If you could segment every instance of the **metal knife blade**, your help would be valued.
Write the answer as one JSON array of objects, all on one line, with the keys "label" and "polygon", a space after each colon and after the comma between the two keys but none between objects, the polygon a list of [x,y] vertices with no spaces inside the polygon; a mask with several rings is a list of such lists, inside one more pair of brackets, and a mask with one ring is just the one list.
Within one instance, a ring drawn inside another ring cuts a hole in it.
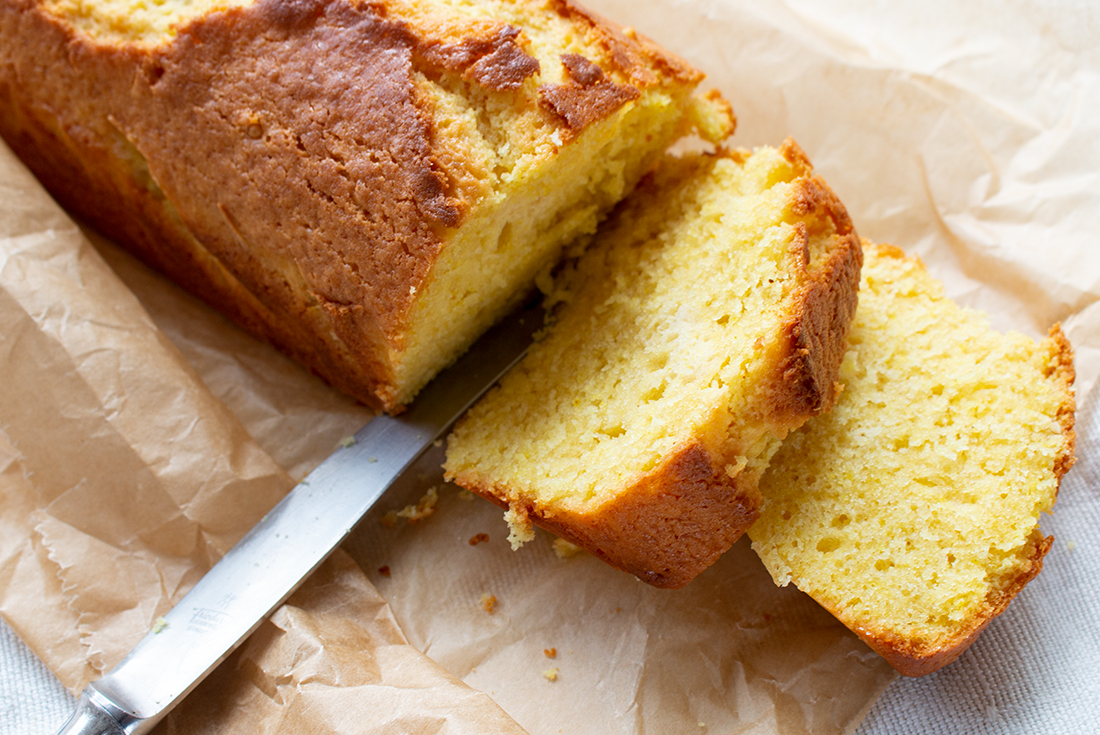
[{"label": "metal knife blade", "polygon": [[400,417],[377,416],[356,433],[353,442],[333,453],[250,530],[112,671],[83,690],[77,709],[57,735],[140,735],[148,732],[189,692],[265,620],[326,559],[396,479],[448,429],[458,417],[524,355],[535,331],[544,323],[540,308],[519,310],[483,336],[463,357],[429,383]]}]

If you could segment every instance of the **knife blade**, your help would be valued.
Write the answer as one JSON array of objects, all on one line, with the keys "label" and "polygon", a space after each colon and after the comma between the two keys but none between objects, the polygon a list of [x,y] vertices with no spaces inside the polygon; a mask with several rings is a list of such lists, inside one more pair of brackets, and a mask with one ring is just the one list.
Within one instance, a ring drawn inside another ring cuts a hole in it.
[{"label": "knife blade", "polygon": [[530,307],[517,311],[484,335],[468,352],[429,383],[400,417],[376,416],[296,486],[205,575],[110,672],[84,689],[75,711],[57,735],[142,735],[151,729],[293,593],[335,549],[401,474],[453,425],[454,421],[525,354],[536,330],[543,325],[543,310]]}]

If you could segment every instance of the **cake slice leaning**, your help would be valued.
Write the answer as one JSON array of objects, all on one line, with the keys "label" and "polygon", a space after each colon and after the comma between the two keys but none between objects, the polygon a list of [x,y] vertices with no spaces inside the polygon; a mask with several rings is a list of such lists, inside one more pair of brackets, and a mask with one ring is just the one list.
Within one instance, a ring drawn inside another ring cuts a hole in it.
[{"label": "cake slice leaning", "polygon": [[919,263],[895,248],[866,243],[858,312],[849,339],[851,346],[839,373],[845,387],[831,414],[814,419],[788,438],[761,482],[763,505],[760,519],[749,532],[754,547],[778,584],[792,583],[822,604],[904,675],[923,676],[955,660],[1038,572],[1052,541],[1040,532],[1039,514],[1052,508],[1062,476],[1073,463],[1075,441],[1072,349],[1056,325],[1044,341],[992,331],[983,315],[955,306]]},{"label": "cake slice leaning", "polygon": [[687,583],[736,541],[758,514],[757,480],[786,433],[833,404],[836,374],[855,307],[861,251],[845,209],[791,140],[780,147],[666,159],[598,234],[594,245],[556,280],[550,300],[558,302],[550,332],[509,375],[459,423],[448,443],[446,469],[449,478],[507,508],[514,543],[527,539],[533,522],[658,587],[678,587]]}]

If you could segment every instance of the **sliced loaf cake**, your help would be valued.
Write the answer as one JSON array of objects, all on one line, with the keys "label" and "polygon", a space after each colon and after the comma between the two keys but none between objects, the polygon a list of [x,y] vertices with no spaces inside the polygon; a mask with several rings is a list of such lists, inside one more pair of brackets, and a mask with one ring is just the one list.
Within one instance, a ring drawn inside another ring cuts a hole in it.
[{"label": "sliced loaf cake", "polygon": [[642,37],[595,16],[573,3],[535,0],[157,0],[0,0],[0,133],[62,204],[251,330],[276,344],[338,387],[365,402],[396,411],[486,328],[532,291],[536,275],[559,259],[563,245],[588,234],[674,140],[691,130],[718,141],[732,130],[730,107],[715,95],[694,96],[702,74]]},{"label": "sliced loaf cake", "polygon": [[787,438],[761,482],[762,516],[749,532],[754,547],[778,584],[793,583],[824,606],[906,676],[922,676],[954,660],[1037,573],[1052,541],[1040,532],[1039,514],[1052,508],[1062,475],[1072,466],[1074,449],[1074,375],[1070,345],[1056,326],[1043,341],[992,331],[983,315],[957,307],[916,260],[889,246],[866,244],[858,310],[839,377],[845,387],[832,412],[811,421]]},{"label": "sliced loaf cake", "polygon": [[558,277],[550,300],[559,302],[550,332],[509,375],[459,423],[448,443],[446,471],[457,483],[507,507],[515,541],[524,539],[536,523],[648,582],[661,587],[682,587],[738,539],[758,513],[757,480],[786,432],[833,404],[835,378],[855,304],[861,252],[845,209],[791,140],[781,147],[667,159],[614,216],[582,258]]}]

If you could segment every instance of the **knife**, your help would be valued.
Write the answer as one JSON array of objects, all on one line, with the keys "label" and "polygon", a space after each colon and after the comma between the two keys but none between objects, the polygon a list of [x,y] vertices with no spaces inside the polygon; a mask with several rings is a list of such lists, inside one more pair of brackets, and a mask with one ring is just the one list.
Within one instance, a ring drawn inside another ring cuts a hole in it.
[{"label": "knife", "polygon": [[484,335],[466,354],[427,385],[405,413],[397,417],[377,415],[314,470],[245,535],[155,626],[114,669],[84,689],[75,711],[57,735],[139,735],[149,732],[159,721],[282,604],[335,549],[401,474],[453,425],[454,421],[525,354],[534,334],[544,323],[542,309],[530,307],[517,311]]}]

